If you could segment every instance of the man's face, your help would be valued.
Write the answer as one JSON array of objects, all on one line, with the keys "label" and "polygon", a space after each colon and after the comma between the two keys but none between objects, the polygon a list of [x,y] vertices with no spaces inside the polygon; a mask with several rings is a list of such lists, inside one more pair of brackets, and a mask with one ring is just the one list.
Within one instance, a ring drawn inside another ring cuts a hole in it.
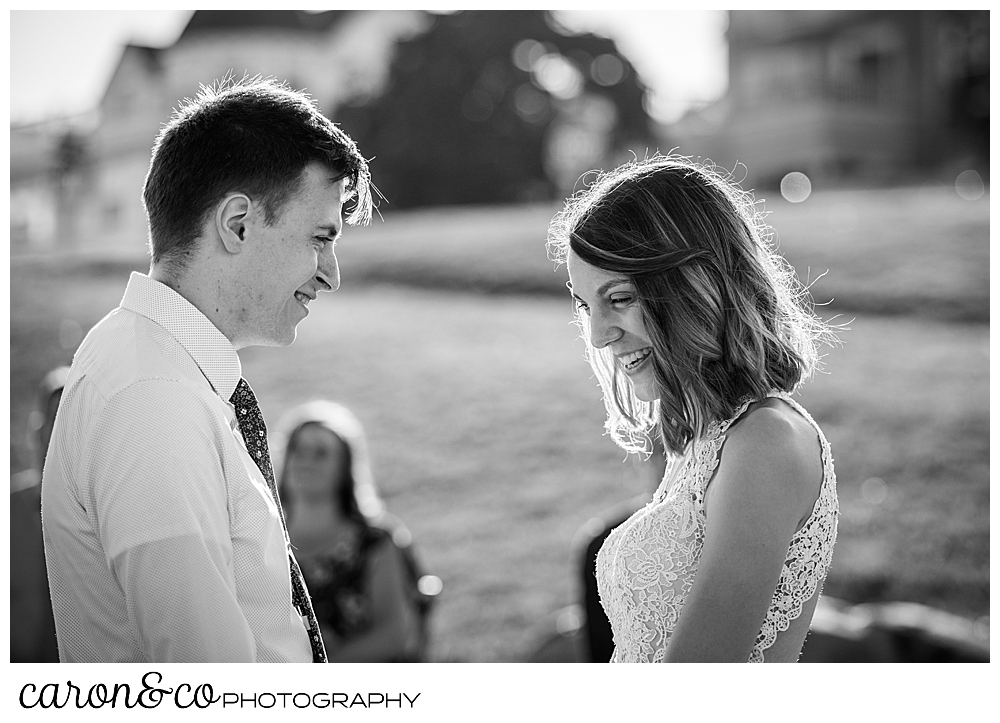
[{"label": "man's face", "polygon": [[295,341],[297,324],[308,314],[308,305],[320,291],[335,291],[339,286],[339,270],[333,247],[341,232],[343,205],[348,196],[345,191],[345,179],[333,180],[337,174],[322,164],[311,164],[304,169],[300,191],[286,201],[274,223],[266,226],[262,207],[254,205],[246,218],[240,288],[234,291],[236,321],[239,331],[233,341],[237,348],[254,345],[283,346]]}]

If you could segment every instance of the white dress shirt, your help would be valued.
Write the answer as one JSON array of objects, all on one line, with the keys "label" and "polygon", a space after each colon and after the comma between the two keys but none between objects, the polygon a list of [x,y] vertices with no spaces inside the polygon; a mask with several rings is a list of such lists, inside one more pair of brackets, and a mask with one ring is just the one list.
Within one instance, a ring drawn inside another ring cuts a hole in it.
[{"label": "white dress shirt", "polygon": [[292,604],[288,559],[280,516],[262,474],[247,452],[229,399],[241,376],[240,360],[232,344],[201,312],[172,289],[142,274],[133,272],[120,305],[91,330],[76,353],[55,422],[42,482],[43,533],[60,658],[64,662],[312,662],[306,629]]}]

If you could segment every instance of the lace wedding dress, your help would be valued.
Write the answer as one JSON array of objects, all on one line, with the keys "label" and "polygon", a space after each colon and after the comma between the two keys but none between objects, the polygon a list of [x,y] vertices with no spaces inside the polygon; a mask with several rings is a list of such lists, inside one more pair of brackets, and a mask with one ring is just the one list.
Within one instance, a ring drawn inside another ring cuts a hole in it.
[{"label": "lace wedding dress", "polygon": [[[597,581],[601,601],[613,629],[615,649],[611,662],[661,662],[697,572],[705,533],[705,492],[717,464],[728,427],[745,412],[752,400],[745,401],[730,420],[711,424],[703,438],[695,442],[688,454],[668,467],[664,479],[650,502],[610,533],[597,556]],[[764,662],[764,653],[800,614],[824,581],[831,562],[837,530],[838,506],[834,469],[829,444],[816,422],[801,406],[782,391],[770,394],[785,401],[813,425],[821,443],[823,482],[811,514],[791,539],[782,573],[748,662]]]}]

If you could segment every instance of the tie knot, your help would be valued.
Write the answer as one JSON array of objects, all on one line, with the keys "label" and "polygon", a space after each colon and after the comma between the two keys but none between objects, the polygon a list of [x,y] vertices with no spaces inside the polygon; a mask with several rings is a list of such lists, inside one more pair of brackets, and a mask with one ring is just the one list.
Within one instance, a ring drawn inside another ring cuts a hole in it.
[{"label": "tie knot", "polygon": [[256,406],[256,398],[252,389],[246,380],[241,377],[235,389],[230,398],[230,402],[236,405],[240,403]]}]

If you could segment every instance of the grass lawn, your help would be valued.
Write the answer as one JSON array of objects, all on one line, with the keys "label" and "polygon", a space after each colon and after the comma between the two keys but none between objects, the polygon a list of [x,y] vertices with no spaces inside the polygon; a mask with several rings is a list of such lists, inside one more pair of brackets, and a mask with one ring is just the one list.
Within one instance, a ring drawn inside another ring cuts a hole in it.
[{"label": "grass lawn", "polygon": [[[922,316],[936,319],[989,322],[989,196],[970,203],[945,186],[920,188],[817,191],[805,203],[787,203],[778,192],[759,193],[780,249],[806,283],[827,272],[812,288],[817,303],[829,303],[830,313],[859,311]],[[540,204],[515,210],[505,207],[432,209],[402,212],[384,211],[385,219],[366,228],[347,228],[339,253],[346,285],[373,279],[481,290],[565,293],[565,273],[555,273],[543,250],[548,222],[558,207]]]},{"label": "grass lawn", "polygon": [[[391,216],[373,229],[349,230],[340,253],[345,281],[340,292],[319,298],[288,349],[247,349],[240,355],[272,429],[290,406],[313,397],[335,398],[351,406],[368,429],[376,477],[391,509],[409,523],[426,566],[446,583],[432,620],[433,660],[524,661],[550,629],[552,611],[577,599],[573,534],[591,516],[644,490],[631,464],[601,431],[603,408],[572,320],[562,270],[555,274],[539,248],[551,208],[530,208],[434,210]],[[840,348],[829,351],[827,371],[804,388],[801,398],[826,431],[833,446],[843,513],[837,550],[826,592],[852,601],[912,599],[975,618],[989,613],[989,384],[988,321],[988,210],[941,195],[934,203],[912,201],[916,192],[901,194],[910,206],[886,208],[885,195],[858,192],[837,197],[816,195],[812,224],[805,215],[810,203],[775,210],[783,249],[798,267],[830,265],[837,310],[853,320]],[[23,437],[35,385],[52,366],[69,361],[81,333],[117,304],[126,283],[125,265],[77,267],[11,260],[11,472],[29,465]],[[846,197],[861,206],[838,254],[832,248],[829,209],[843,209]],[[933,243],[913,239],[937,235],[961,247],[941,257]],[[895,273],[905,273],[916,287],[892,291]],[[903,296],[913,303],[895,308],[877,301]],[[461,288],[534,293],[474,294]],[[399,278],[423,288],[381,283]],[[933,223],[916,212],[936,208]],[[544,278],[517,286],[508,280]]]}]

